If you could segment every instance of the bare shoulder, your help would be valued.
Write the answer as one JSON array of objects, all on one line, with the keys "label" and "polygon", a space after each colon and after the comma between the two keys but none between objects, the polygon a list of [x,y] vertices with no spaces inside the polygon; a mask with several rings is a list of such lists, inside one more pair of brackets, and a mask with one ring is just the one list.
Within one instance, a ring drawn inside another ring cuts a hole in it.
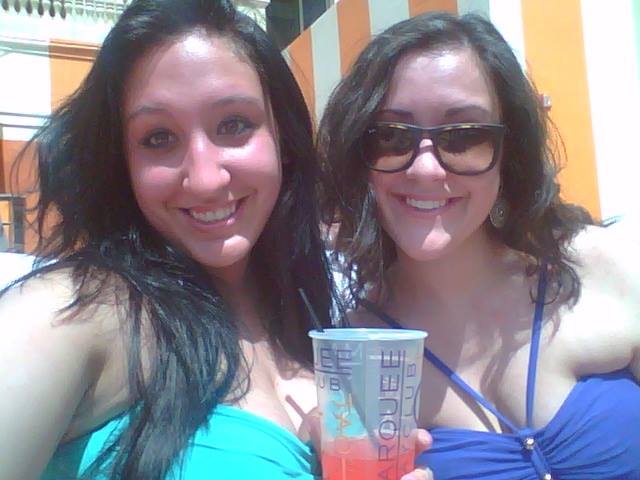
[{"label": "bare shoulder", "polygon": [[69,271],[62,270],[37,276],[13,287],[0,298],[0,389],[3,393],[0,397],[0,479],[37,478],[48,461],[56,446],[67,430],[75,413],[87,390],[96,380],[110,348],[117,328],[108,311],[114,311],[104,304],[78,310],[65,308],[75,301],[76,289]]},{"label": "bare shoulder", "polygon": [[[82,308],[68,308],[76,301],[77,288],[69,270],[59,270],[33,277],[9,289],[0,299],[0,331],[8,333],[23,330],[46,332],[82,338],[84,335],[90,346],[100,346],[104,338],[103,334],[117,330],[116,316],[111,314],[117,307],[117,302],[111,300],[108,292],[97,296],[97,301]],[[47,343],[52,339],[47,338]]]},{"label": "bare shoulder", "polygon": [[595,227],[588,227],[576,237],[573,246],[578,264],[577,270],[582,280],[584,302],[586,309],[594,315],[594,325],[604,332],[605,338],[617,339],[608,343],[620,345],[619,351],[625,351],[627,345],[632,359],[629,366],[640,381],[640,231],[624,225],[615,225],[607,228]]},{"label": "bare shoulder", "polygon": [[640,232],[635,232],[630,229],[613,226],[608,228],[598,227],[587,227],[573,240],[572,249],[576,257],[579,271],[589,279],[603,285],[608,285],[628,294],[638,293],[640,288]]}]

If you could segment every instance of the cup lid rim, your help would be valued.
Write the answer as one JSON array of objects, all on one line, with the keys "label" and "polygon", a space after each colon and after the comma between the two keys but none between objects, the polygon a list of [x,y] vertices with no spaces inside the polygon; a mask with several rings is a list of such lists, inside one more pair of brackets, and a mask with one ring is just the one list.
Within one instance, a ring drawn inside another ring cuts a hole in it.
[{"label": "cup lid rim", "polygon": [[400,340],[423,339],[428,336],[428,332],[421,330],[404,329],[382,328],[327,328],[323,331],[315,330],[308,331],[308,335],[313,339],[338,340],[358,341],[375,340]]}]

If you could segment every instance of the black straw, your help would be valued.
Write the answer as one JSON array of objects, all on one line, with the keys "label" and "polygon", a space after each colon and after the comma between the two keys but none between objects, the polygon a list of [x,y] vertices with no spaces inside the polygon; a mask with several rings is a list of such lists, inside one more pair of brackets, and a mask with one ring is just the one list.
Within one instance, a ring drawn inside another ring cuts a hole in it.
[{"label": "black straw", "polygon": [[[369,436],[369,437],[376,449],[379,448],[379,442],[376,437],[375,433],[365,421],[364,411],[358,397],[352,394],[352,390],[350,382],[342,376],[339,376],[339,381],[343,392],[345,392],[346,396],[351,399],[351,402],[355,409],[357,414],[361,420]],[[298,292],[303,300],[317,330],[324,333],[324,330],[319,319],[315,313],[303,289],[298,287]]]},{"label": "black straw", "polygon": [[325,332],[323,328],[320,321],[312,307],[304,291],[302,288],[298,288],[298,292],[303,300],[308,311],[317,330],[321,332]]}]

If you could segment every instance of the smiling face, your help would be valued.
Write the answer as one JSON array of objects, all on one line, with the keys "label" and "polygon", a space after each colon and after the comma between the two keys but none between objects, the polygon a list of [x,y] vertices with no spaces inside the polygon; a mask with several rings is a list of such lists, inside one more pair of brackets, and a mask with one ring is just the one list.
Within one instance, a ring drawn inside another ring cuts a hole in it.
[{"label": "smiling face", "polygon": [[268,219],[278,197],[282,175],[276,136],[269,105],[256,70],[227,39],[194,32],[157,47],[138,61],[128,79],[123,108],[126,154],[134,193],[141,211],[152,226],[169,241],[209,269],[214,276],[222,278],[243,272],[250,252]]},{"label": "smiling face", "polygon": [[[463,243],[487,234],[483,225],[496,198],[500,183],[499,164],[487,172],[476,176],[464,176],[451,173],[442,168],[435,157],[432,141],[423,137],[413,164],[408,169],[394,173],[371,172],[369,180],[374,193],[383,227],[398,247],[398,253],[419,261],[440,258],[450,253]],[[388,92],[374,120],[397,122],[425,127],[459,123],[500,123],[499,105],[490,82],[480,67],[476,54],[466,47],[432,52],[423,51],[409,52],[398,62]]]}]

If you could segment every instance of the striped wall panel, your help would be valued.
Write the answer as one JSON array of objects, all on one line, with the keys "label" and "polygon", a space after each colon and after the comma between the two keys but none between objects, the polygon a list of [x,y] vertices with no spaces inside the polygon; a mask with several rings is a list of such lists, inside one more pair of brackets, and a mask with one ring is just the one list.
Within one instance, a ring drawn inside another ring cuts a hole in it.
[{"label": "striped wall panel", "polygon": [[341,77],[340,62],[340,42],[338,32],[337,9],[332,7],[316,21],[311,29],[311,55],[313,59],[313,74],[315,90],[315,111],[317,118],[320,118],[321,112],[333,89]]},{"label": "striped wall panel", "polygon": [[[457,13],[478,13],[491,20],[511,45],[515,54],[540,91],[551,98],[550,116],[563,139],[565,152],[560,177],[563,199],[585,206],[596,218],[608,218],[619,215],[637,217],[639,208],[628,199],[634,183],[639,176],[640,160],[633,142],[637,122],[633,117],[640,107],[640,0],[617,0],[613,2],[593,0],[339,0],[330,11],[307,31],[306,40],[297,39],[287,50],[293,64],[297,65],[296,74],[306,88],[305,93],[316,119],[320,118],[328,95],[371,36],[395,22],[428,11],[442,10]],[[324,43],[319,49],[315,42]]]},{"label": "striped wall panel", "polygon": [[559,2],[552,0],[523,0],[522,9],[525,37],[526,56],[532,77],[541,91],[550,95],[552,102],[550,116],[560,130],[566,149],[567,158],[565,167],[560,175],[563,197],[585,206],[596,216],[600,216],[598,187],[595,168],[595,158],[588,85],[586,73],[586,63],[581,18],[581,6],[579,0],[566,0]]},{"label": "striped wall panel", "polygon": [[640,203],[634,198],[640,176],[640,155],[635,141],[638,137],[638,113],[640,109],[639,55],[640,25],[640,0],[620,0],[613,2],[603,2],[596,0],[582,0],[582,29],[585,43],[586,69],[595,154],[596,173],[602,216],[606,218],[619,215],[638,217]]},{"label": "striped wall panel", "polygon": [[[318,119],[331,91],[372,35],[396,21],[428,11],[439,10],[462,13],[473,12],[481,14],[492,20],[512,46],[516,55],[542,92],[550,96],[552,103],[550,114],[562,135],[567,155],[561,175],[562,195],[567,200],[585,205],[595,216],[606,218],[620,215],[638,217],[638,208],[632,194],[640,172],[640,162],[634,140],[637,135],[635,115],[640,109],[640,0],[618,0],[611,2],[596,0],[408,0],[340,0],[285,51],[312,111]],[[96,52],[97,42],[85,43],[53,39],[58,32],[52,25],[46,31],[31,35],[25,26],[24,40],[0,36],[0,112],[45,115],[76,88],[88,70]],[[10,190],[10,172],[15,155],[42,120],[38,117],[28,118],[0,114],[0,125],[31,124],[32,128],[0,126],[0,192]],[[18,188],[24,188],[29,176],[20,178]]]}]

